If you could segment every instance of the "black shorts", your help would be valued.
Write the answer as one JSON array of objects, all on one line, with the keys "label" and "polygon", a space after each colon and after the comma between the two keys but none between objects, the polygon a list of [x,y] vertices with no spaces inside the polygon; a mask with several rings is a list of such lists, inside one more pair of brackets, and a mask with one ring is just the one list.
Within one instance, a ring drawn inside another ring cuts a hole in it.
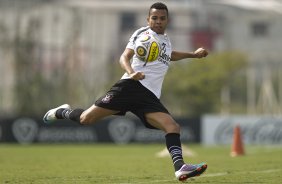
[{"label": "black shorts", "polygon": [[168,110],[167,110],[156,96],[139,82],[131,79],[122,79],[115,83],[111,88],[105,95],[98,99],[95,103],[96,106],[112,110],[121,111],[115,115],[125,115],[128,111],[134,114],[142,121],[144,125],[148,128],[157,129],[148,123],[145,117],[145,113],[158,112],[163,112],[169,114]]}]

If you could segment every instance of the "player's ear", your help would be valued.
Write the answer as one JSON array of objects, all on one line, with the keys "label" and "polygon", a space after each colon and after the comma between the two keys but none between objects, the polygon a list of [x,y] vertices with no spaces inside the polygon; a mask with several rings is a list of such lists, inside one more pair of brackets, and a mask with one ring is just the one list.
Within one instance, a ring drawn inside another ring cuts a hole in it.
[{"label": "player's ear", "polygon": [[147,24],[149,24],[149,17],[147,17]]}]

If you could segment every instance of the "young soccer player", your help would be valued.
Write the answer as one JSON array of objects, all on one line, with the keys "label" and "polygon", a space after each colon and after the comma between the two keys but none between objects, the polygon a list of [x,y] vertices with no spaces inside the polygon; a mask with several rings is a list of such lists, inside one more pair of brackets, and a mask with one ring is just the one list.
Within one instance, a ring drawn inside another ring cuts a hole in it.
[{"label": "young soccer player", "polygon": [[[94,105],[85,110],[77,108],[73,109],[67,104],[65,104],[50,110],[45,114],[43,120],[47,123],[57,119],[69,119],[77,122],[83,125],[94,123],[103,118],[112,115],[125,115],[126,112],[129,111],[136,115],[143,123],[148,128],[159,129],[165,132],[166,145],[172,159],[175,171],[175,175],[178,180],[183,181],[191,177],[197,176],[203,173],[207,167],[207,163],[195,164],[186,164],[183,159],[180,137],[180,127],[160,101],[162,84],[166,73],[172,62],[187,58],[199,58],[206,57],[209,53],[201,47],[194,52],[181,52],[172,50],[171,43],[168,36],[165,32],[168,22],[169,13],[166,5],[159,2],[153,4],[149,10],[149,14],[147,19],[148,25],[137,30],[133,34],[120,58],[120,65],[126,71],[121,78],[107,93],[96,101]],[[136,40],[143,35],[152,36],[158,40],[160,47],[159,57],[155,61],[146,63],[146,64],[136,56],[134,51]]]}]

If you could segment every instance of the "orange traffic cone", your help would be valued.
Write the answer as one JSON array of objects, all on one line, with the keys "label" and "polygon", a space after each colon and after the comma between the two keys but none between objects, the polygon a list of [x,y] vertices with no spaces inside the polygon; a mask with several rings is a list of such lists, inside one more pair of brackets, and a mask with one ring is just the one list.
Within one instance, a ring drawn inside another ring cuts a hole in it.
[{"label": "orange traffic cone", "polygon": [[244,153],[245,155],[243,142],[241,136],[240,128],[238,125],[234,128],[233,141],[231,149],[231,154],[229,154],[233,157],[234,157],[242,155],[244,155]]}]

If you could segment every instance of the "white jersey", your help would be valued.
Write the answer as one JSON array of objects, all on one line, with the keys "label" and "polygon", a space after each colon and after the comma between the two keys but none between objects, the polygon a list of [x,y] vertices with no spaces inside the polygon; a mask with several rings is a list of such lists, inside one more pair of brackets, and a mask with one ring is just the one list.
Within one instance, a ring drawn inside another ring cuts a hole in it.
[{"label": "white jersey", "polygon": [[[172,51],[171,43],[168,36],[166,34],[162,35],[163,34],[158,34],[151,30],[150,27],[142,27],[134,32],[129,41],[129,42],[126,47],[127,48],[134,50],[135,48],[135,43],[138,38],[143,35],[151,35],[156,38],[159,42],[160,48],[159,56],[155,61],[151,62],[148,62],[144,67],[144,61],[140,60],[135,54],[133,58],[131,65],[134,71],[137,72],[143,72],[145,75],[145,79],[141,80],[140,79],[140,83],[152,92],[159,98],[160,98],[162,85],[164,78],[170,64],[171,53]],[[122,77],[121,79],[127,79],[130,77],[129,76],[126,72]]]}]

